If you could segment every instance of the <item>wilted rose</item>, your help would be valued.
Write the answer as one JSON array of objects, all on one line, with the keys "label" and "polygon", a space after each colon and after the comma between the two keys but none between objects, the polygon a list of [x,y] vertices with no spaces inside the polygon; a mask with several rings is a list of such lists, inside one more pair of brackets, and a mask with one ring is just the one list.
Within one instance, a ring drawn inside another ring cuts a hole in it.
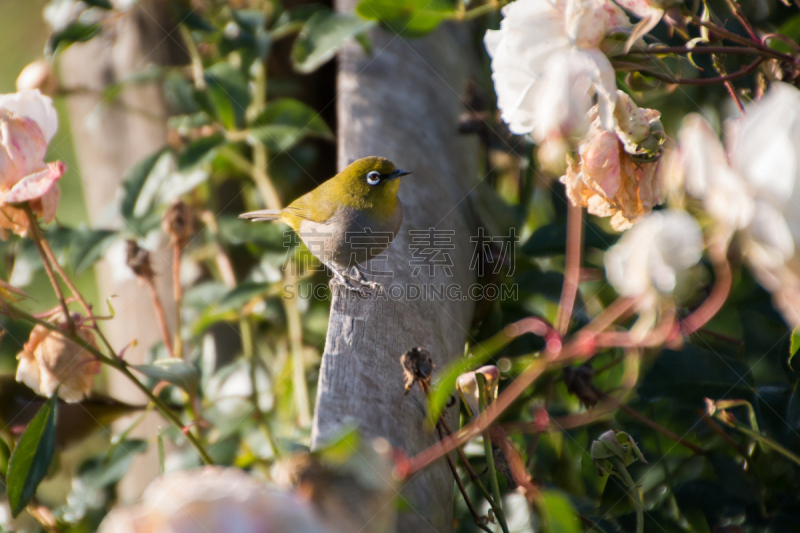
[{"label": "wilted rose", "polygon": [[[68,402],[79,402],[91,391],[95,376],[100,370],[100,362],[84,347],[72,341],[61,333],[37,324],[33,329],[27,342],[17,356],[19,361],[16,376],[16,380],[25,384],[43,396],[51,397],[58,388],[58,397]],[[95,342],[93,332],[79,326],[76,333],[80,338],[94,346]],[[50,321],[60,328],[66,330],[69,326],[63,312],[58,312]],[[73,322],[79,322],[80,315],[74,315]]]},{"label": "wilted rose", "polygon": [[58,128],[57,116],[50,97],[43,96],[37,89],[12,94],[0,95],[0,237],[8,229],[19,235],[27,235],[29,223],[25,213],[17,204],[27,202],[36,215],[49,223],[55,216],[60,193],[57,183],[66,170],[64,163],[59,161],[47,164],[44,160],[48,144]]},{"label": "wilted rose", "polygon": [[597,94],[600,120],[608,130],[614,127],[613,111],[617,96],[614,68],[599,47],[605,37],[615,29],[627,30],[631,25],[629,19],[611,0],[517,0],[504,7],[500,29],[487,31],[484,42],[492,61],[492,75],[502,118],[516,135],[530,133],[535,142],[552,141],[557,138],[581,137],[588,127],[586,115],[592,104],[592,97]]},{"label": "wilted rose", "polygon": [[566,173],[560,180],[566,187],[567,195],[574,204],[587,207],[589,213],[603,217],[611,217],[611,226],[618,231],[625,230],[642,217],[651,212],[652,208],[662,202],[662,191],[660,169],[662,145],[665,139],[658,110],[638,108],[628,95],[620,91],[615,109],[616,124],[613,131],[607,131],[600,122],[598,106],[591,108],[589,117],[593,122],[587,137],[579,144],[577,161],[570,161]]},{"label": "wilted rose", "polygon": [[147,487],[139,505],[111,510],[99,527],[99,533],[181,533],[191,531],[203,531],[209,533],[221,533],[231,531],[242,533],[321,533],[329,530],[319,524],[306,504],[290,493],[280,491],[261,482],[237,468],[207,467],[201,469],[168,473]]}]

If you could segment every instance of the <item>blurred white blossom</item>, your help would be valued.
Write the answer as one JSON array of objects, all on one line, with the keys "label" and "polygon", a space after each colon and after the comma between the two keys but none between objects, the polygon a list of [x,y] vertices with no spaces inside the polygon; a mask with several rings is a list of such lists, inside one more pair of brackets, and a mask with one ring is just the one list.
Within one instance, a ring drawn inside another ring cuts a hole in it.
[{"label": "blurred white blossom", "polygon": [[671,209],[652,213],[632,228],[623,234],[619,241],[606,252],[604,260],[607,279],[621,296],[642,298],[645,306],[649,306],[658,294],[669,294],[674,290],[682,273],[699,262],[703,249],[703,239],[701,229],[693,217],[681,210]]},{"label": "blurred white blossom", "polygon": [[589,213],[603,217],[611,217],[611,226],[618,231],[626,229],[662,202],[661,153],[665,137],[657,110],[639,108],[627,94],[619,91],[614,113],[616,125],[610,132],[603,128],[599,115],[599,106],[594,106],[588,114],[592,124],[587,136],[578,146],[578,160],[569,162],[565,175],[559,179],[566,187],[566,192],[573,204],[587,207]]},{"label": "blurred white blossom", "polygon": [[696,114],[687,116],[678,134],[679,148],[684,171],[685,187],[692,196],[702,199],[705,210],[715,219],[721,229],[729,234],[740,229],[743,255],[758,279],[777,299],[776,303],[792,326],[800,323],[800,279],[791,268],[800,239],[800,188],[797,183],[800,172],[800,91],[789,84],[774,83],[762,99],[746,106],[744,117],[728,120],[725,124],[725,147],[704,117]]},{"label": "blurred white blossom", "polygon": [[311,509],[295,496],[278,490],[254,478],[238,468],[206,467],[201,469],[171,472],[156,480],[146,488],[139,505],[114,509],[106,516],[99,528],[100,533],[180,533],[192,531],[219,533],[234,531],[240,533],[320,533],[327,531],[314,517]]},{"label": "blurred white blossom", "polygon": [[487,31],[484,42],[491,59],[492,75],[502,117],[514,134],[530,134],[535,142],[555,142],[566,137],[581,137],[589,125],[587,118],[594,94],[598,97],[598,114],[604,129],[612,130],[615,124],[613,112],[617,96],[614,68],[600,47],[604,38],[615,29],[628,30],[631,25],[625,13],[610,0],[517,0],[503,8],[503,19],[500,29]]},{"label": "blurred white blossom", "polygon": [[[52,0],[45,5],[43,12],[43,18],[55,32],[62,30],[71,24],[77,21],[87,24],[94,24],[100,22],[107,14],[107,10],[100,8],[94,8],[85,2],[78,0]],[[139,0],[110,0],[110,3],[115,10],[124,12],[132,8]]]}]

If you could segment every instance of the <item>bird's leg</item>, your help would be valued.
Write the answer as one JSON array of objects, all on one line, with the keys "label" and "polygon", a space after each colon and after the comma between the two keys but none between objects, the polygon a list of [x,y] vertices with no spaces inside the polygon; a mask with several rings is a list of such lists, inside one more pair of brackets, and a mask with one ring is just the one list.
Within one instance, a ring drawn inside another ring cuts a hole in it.
[{"label": "bird's leg", "polygon": [[383,286],[380,282],[370,281],[366,279],[358,264],[356,264],[350,269],[355,272],[355,279],[363,288],[367,289],[371,293],[375,292],[379,292],[383,290]]},{"label": "bird's leg", "polygon": [[362,288],[361,284],[354,281],[351,277],[346,268],[344,270],[330,263],[326,262],[324,264],[330,269],[333,274],[329,284],[332,290],[333,285],[337,284],[341,285],[347,289],[357,292],[361,292]]}]

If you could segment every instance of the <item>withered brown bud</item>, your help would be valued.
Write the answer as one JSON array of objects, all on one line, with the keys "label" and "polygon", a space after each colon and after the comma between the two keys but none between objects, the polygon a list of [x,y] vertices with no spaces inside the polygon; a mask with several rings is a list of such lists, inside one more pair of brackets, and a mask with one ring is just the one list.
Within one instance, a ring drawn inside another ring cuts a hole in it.
[{"label": "withered brown bud", "polygon": [[585,407],[590,408],[596,405],[600,398],[600,392],[594,387],[593,383],[594,369],[589,365],[583,365],[576,368],[566,367],[563,372],[564,380],[566,386],[569,393],[575,395]]},{"label": "withered brown bud", "polygon": [[164,214],[162,221],[162,230],[170,236],[172,244],[185,245],[194,231],[195,219],[195,215],[193,209],[179,198],[171,204]]},{"label": "withered brown bud", "polygon": [[136,240],[130,239],[127,242],[127,255],[126,264],[133,272],[137,277],[146,281],[151,281],[154,277],[154,273],[150,264],[149,252],[145,249],[140,247]]},{"label": "withered brown bud", "polygon": [[410,391],[415,382],[419,381],[421,386],[424,390],[431,385],[431,376],[435,365],[432,361],[430,354],[425,347],[416,347],[407,351],[401,356],[400,361],[403,368],[406,394]]}]

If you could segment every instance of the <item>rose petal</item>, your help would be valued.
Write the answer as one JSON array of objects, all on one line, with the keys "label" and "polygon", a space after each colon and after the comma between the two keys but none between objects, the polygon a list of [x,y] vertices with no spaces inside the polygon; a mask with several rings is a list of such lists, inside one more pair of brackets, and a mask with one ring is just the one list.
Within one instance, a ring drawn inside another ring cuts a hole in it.
[{"label": "rose petal", "polygon": [[17,183],[11,190],[6,193],[2,199],[2,203],[7,203],[16,204],[41,198],[51,190],[66,171],[66,166],[61,160],[53,163],[49,163],[46,168],[34,174],[29,175]]},{"label": "rose petal", "polygon": [[48,144],[55,134],[58,128],[58,117],[51,98],[42,94],[38,89],[21,91],[16,93],[0,95],[0,111],[7,110],[12,112],[19,116],[28,118],[36,122],[44,136],[45,142]]}]

